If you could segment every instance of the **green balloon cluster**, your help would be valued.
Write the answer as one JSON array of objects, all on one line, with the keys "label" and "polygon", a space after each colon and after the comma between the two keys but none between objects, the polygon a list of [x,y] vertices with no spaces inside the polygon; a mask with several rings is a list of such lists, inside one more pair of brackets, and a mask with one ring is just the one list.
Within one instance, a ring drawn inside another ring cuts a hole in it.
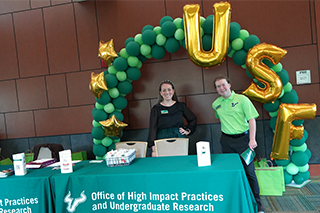
[{"label": "green balloon cluster", "polygon": [[[287,184],[293,181],[299,185],[309,178],[308,173],[309,166],[308,165],[308,161],[310,160],[311,154],[310,150],[308,150],[305,142],[308,137],[307,131],[305,129],[302,140],[294,139],[290,141],[291,151],[288,160],[275,160],[276,164],[285,168],[284,173],[285,184]],[[280,95],[274,102],[266,103],[264,105],[264,109],[269,112],[270,118],[270,126],[273,131],[275,131],[279,107],[282,103],[293,104],[298,103],[298,96],[295,90],[292,89],[292,85],[289,81],[289,76],[287,71],[285,70],[280,62],[275,65],[267,59],[263,59],[262,62],[277,74],[281,80],[283,87],[282,93]],[[246,69],[245,60],[246,60],[247,53],[251,48],[260,43],[260,39],[255,35],[251,35],[237,23],[233,22],[230,25],[230,32],[229,39],[228,56],[233,59],[234,63]],[[259,87],[263,88],[264,84],[260,83],[247,69],[245,74],[254,81]],[[303,125],[303,120],[294,120],[291,124],[298,126]]]}]

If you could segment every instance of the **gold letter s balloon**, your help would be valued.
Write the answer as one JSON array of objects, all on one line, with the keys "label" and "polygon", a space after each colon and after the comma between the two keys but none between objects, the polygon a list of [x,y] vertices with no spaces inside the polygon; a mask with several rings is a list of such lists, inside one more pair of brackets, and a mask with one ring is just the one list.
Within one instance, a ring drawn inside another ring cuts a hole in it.
[{"label": "gold letter s balloon", "polygon": [[275,131],[271,155],[270,154],[271,159],[281,160],[284,159],[288,159],[289,141],[292,139],[302,139],[304,130],[303,126],[295,126],[291,124],[293,120],[314,119],[316,112],[316,104],[280,104]]},{"label": "gold letter s balloon", "polygon": [[243,93],[251,99],[263,103],[267,103],[275,101],[278,98],[282,91],[282,83],[280,77],[261,61],[265,58],[268,59],[274,64],[277,64],[287,53],[287,51],[280,48],[276,46],[269,44],[262,43],[255,46],[249,50],[247,55],[246,62],[246,66],[251,75],[264,84],[265,88],[261,88],[254,83],[251,84]]},{"label": "gold letter s balloon", "polygon": [[195,64],[201,67],[212,67],[221,64],[224,60],[226,56],[229,43],[229,30],[231,11],[231,5],[227,2],[222,2],[214,4],[214,29],[214,33],[212,37],[212,42],[213,46],[209,52],[204,52],[202,48],[202,41],[200,35],[200,20],[199,13],[200,5],[185,5],[183,9],[184,13],[183,17],[184,23],[185,35],[186,47],[190,60]]}]

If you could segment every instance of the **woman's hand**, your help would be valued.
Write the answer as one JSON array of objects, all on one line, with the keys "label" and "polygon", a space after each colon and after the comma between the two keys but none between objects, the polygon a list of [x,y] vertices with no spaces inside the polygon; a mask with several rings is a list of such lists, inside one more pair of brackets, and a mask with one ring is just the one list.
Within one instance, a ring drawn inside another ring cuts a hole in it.
[{"label": "woman's hand", "polygon": [[152,146],[152,157],[156,157],[156,155],[155,146]]},{"label": "woman's hand", "polygon": [[180,126],[179,131],[182,135],[189,135],[191,131],[190,130],[186,130],[181,127]]}]

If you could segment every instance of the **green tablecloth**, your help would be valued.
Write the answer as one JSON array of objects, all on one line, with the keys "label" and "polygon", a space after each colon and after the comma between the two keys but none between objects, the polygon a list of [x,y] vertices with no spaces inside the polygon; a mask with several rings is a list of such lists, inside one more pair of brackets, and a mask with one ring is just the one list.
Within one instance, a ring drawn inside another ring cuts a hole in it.
[{"label": "green tablecloth", "polygon": [[207,167],[197,167],[197,155],[189,156],[147,158],[135,159],[130,166],[122,167],[107,167],[105,162],[98,164],[93,164],[88,161],[84,161],[75,165],[73,173],[67,174],[62,174],[58,173],[50,178],[56,212],[117,212],[190,212],[194,211],[201,212],[216,212],[220,213],[235,212],[240,212],[251,213],[256,212],[256,205],[248,182],[240,160],[239,156],[235,154],[216,154],[212,156],[212,165]]},{"label": "green tablecloth", "polygon": [[[44,169],[28,170],[27,174],[23,176],[18,176],[12,175],[5,178],[0,178],[0,213],[20,213],[24,212],[41,213],[54,213],[54,209],[51,191],[50,182],[50,177],[58,172],[56,171],[52,171],[52,168],[42,168]],[[5,170],[3,169],[13,168],[13,165],[7,166],[0,166],[0,171]]]}]

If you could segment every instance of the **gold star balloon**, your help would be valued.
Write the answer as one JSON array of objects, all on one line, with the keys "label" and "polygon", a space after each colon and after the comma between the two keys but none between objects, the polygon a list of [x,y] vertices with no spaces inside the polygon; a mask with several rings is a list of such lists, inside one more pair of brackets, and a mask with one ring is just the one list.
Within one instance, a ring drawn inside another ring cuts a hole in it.
[{"label": "gold star balloon", "polygon": [[101,74],[95,74],[93,71],[91,74],[91,80],[89,86],[89,88],[94,95],[99,99],[100,99],[101,95],[104,91],[108,90],[104,74],[104,72],[99,73]]},{"label": "gold star balloon", "polygon": [[98,56],[105,61],[109,67],[114,60],[114,59],[118,57],[117,53],[115,52],[114,47],[113,39],[109,40],[111,41],[107,41],[109,42],[100,41],[99,46],[99,54]]},{"label": "gold star balloon", "polygon": [[121,135],[121,131],[129,124],[122,122],[115,117],[115,115],[112,115],[112,117],[104,121],[100,121],[99,123],[101,124],[105,131],[105,135],[107,136],[116,137],[114,136],[120,137]]}]

